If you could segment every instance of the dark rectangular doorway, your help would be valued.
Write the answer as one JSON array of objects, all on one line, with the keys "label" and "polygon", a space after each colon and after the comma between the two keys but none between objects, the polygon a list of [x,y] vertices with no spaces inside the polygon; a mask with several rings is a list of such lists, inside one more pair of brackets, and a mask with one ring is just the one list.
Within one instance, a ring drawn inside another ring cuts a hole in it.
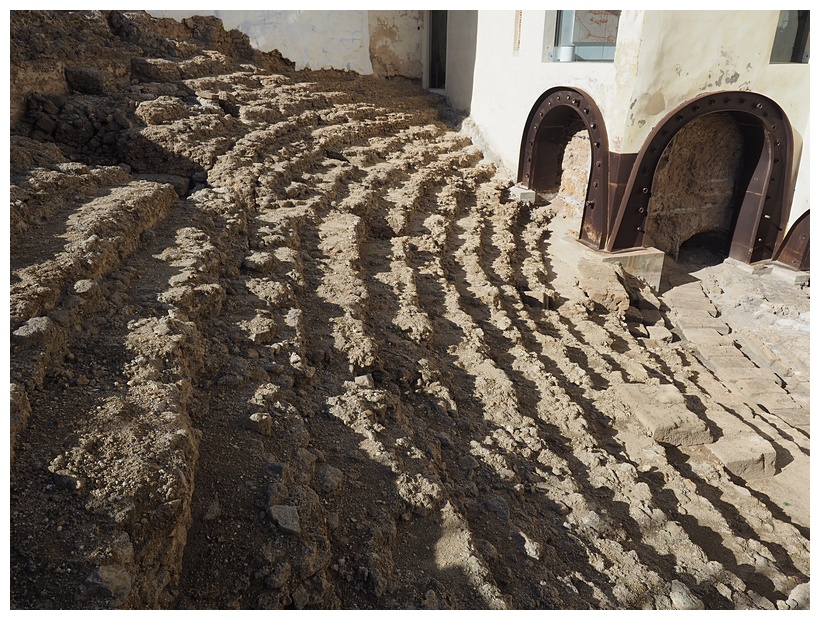
[{"label": "dark rectangular doorway", "polygon": [[429,81],[429,88],[445,88],[446,55],[447,31],[447,11],[441,10],[436,11],[430,11],[430,36]]}]

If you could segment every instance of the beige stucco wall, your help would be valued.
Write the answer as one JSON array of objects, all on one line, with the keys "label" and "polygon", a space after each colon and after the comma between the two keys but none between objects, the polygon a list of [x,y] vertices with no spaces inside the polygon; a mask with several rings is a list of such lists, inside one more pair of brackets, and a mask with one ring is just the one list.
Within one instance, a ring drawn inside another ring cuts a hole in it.
[{"label": "beige stucco wall", "polygon": [[[704,93],[728,90],[749,90],[768,96],[785,110],[794,131],[796,187],[789,225],[809,207],[808,166],[800,163],[800,153],[807,153],[809,110],[809,66],[805,64],[769,64],[779,11],[622,11],[614,62],[543,62],[545,35],[549,43],[554,31],[545,27],[550,18],[550,11],[523,11],[519,52],[513,52],[515,10],[477,12],[476,52],[471,89],[471,115],[490,146],[509,169],[516,171],[524,123],[534,102],[545,90],[562,85],[583,90],[595,100],[605,118],[611,151],[637,153],[654,126],[677,106]],[[465,95],[457,84],[450,86],[450,70],[448,65],[447,95],[454,102]],[[462,44],[452,31],[447,51]]]},{"label": "beige stucco wall", "polygon": [[643,15],[643,33],[637,66],[637,72],[625,134],[624,151],[633,152],[639,149],[649,131],[665,114],[698,94],[726,90],[753,91],[770,97],[785,110],[801,142],[809,111],[809,66],[799,64],[769,64],[779,11],[645,11]]},{"label": "beige stucco wall", "polygon": [[368,12],[368,20],[371,63],[375,74],[381,76],[401,76],[422,79],[422,52],[424,17],[424,11],[395,10],[385,11],[373,10]]}]

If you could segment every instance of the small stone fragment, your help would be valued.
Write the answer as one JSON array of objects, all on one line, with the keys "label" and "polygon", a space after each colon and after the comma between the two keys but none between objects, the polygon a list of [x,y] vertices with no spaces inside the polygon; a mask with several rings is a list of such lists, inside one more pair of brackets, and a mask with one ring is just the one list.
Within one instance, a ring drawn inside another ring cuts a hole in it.
[{"label": "small stone fragment", "polygon": [[357,376],[353,381],[358,385],[370,389],[374,389],[375,385],[372,375],[368,373],[368,374]]},{"label": "small stone fragment", "polygon": [[438,598],[436,592],[431,589],[426,591],[424,601],[423,599],[422,606],[426,609],[430,609],[435,610],[439,609],[439,603]]},{"label": "small stone fragment", "polygon": [[263,412],[258,412],[251,415],[246,422],[246,427],[259,433],[265,436],[271,436],[273,431],[273,420],[269,413]]},{"label": "small stone fragment", "polygon": [[704,606],[702,602],[693,595],[687,586],[678,580],[673,580],[671,586],[670,597],[675,608],[679,610],[703,610]]},{"label": "small stone fragment", "polygon": [[334,495],[341,487],[344,480],[344,474],[338,468],[324,464],[319,464],[316,469],[314,480],[314,485],[323,495]]},{"label": "small stone fragment", "polygon": [[281,588],[286,584],[290,577],[292,572],[291,565],[286,562],[277,565],[273,571],[266,580],[266,586],[273,588]]},{"label": "small stone fragment", "polygon": [[295,535],[301,535],[301,529],[297,507],[281,505],[273,505],[268,507],[267,512],[269,516],[276,526],[283,532]]},{"label": "small stone fragment", "polygon": [[126,569],[119,565],[118,564],[100,566],[87,578],[87,582],[93,586],[104,595],[120,601],[130,593],[132,585],[132,578],[130,574]]},{"label": "small stone fragment", "polygon": [[792,590],[786,603],[788,609],[797,610],[810,610],[810,583],[804,583],[798,585]]}]

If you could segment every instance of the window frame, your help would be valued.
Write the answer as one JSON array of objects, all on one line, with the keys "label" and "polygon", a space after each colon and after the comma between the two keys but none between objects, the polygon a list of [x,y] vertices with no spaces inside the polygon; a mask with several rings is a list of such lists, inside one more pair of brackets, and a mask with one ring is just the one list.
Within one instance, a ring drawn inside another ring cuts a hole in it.
[{"label": "window frame", "polygon": [[[591,43],[575,40],[576,10],[558,10],[547,13],[554,13],[553,19],[545,18],[545,43],[542,61],[550,60],[558,61],[560,57],[560,51],[562,47],[573,46],[573,52],[572,61],[583,62],[613,62],[617,45],[617,36],[621,11],[617,11],[618,23],[615,28],[614,41],[610,43]],[[546,44],[547,27],[552,25],[553,39],[553,44],[550,48]]]},{"label": "window frame", "polygon": [[[778,17],[778,24],[772,44],[772,49],[769,60],[770,64],[808,64],[810,55],[809,51],[810,33],[810,10],[789,11],[781,10]],[[781,28],[780,25],[785,17],[791,18],[790,13],[796,13],[797,23],[791,34],[791,29]],[[785,54],[781,55],[784,48],[792,48],[787,60]]]}]

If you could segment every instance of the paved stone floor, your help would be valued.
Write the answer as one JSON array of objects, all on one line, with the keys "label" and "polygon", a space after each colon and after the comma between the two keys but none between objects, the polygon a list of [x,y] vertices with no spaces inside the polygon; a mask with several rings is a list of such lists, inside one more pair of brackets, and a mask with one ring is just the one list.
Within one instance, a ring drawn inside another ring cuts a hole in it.
[{"label": "paved stone floor", "polygon": [[[704,261],[665,258],[658,298],[663,303],[665,322],[658,321],[658,329],[671,329],[677,344],[692,351],[702,366],[697,382],[714,396],[719,406],[710,407],[706,414],[717,435],[703,444],[730,472],[744,480],[748,487],[767,494],[797,523],[809,527],[809,474],[810,428],[808,367],[801,362],[808,359],[808,334],[803,338],[791,328],[794,321],[782,321],[783,335],[778,337],[770,320],[765,332],[758,329],[752,314],[739,312],[738,306],[763,306],[776,297],[784,314],[807,316],[808,290],[799,284],[800,278],[787,278],[770,269],[756,269],[711,256]],[[589,253],[574,241],[577,224],[573,219],[555,218],[551,224],[553,239],[563,241],[560,252],[555,252],[553,263],[557,278],[578,277],[575,262]],[[662,435],[689,429],[698,436],[681,439],[679,445],[692,445],[704,436],[701,429],[687,418],[684,406],[679,404],[676,424],[666,422],[648,409],[641,419],[649,435]],[[805,321],[796,327],[809,329]]]}]

